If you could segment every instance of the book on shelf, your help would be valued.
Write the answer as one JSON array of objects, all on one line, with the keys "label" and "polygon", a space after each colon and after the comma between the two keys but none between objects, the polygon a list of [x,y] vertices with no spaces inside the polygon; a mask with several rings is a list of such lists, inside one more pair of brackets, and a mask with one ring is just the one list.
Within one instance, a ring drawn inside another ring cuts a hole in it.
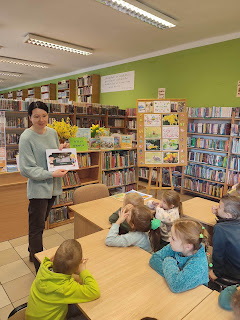
[{"label": "book on shelf", "polygon": [[103,172],[102,175],[102,183],[107,185],[108,187],[115,186],[113,187],[117,186],[135,183],[136,179],[136,175],[135,168],[127,168],[129,169],[124,169],[120,171]]},{"label": "book on shelf", "polygon": [[234,185],[239,183],[240,173],[236,171],[228,171],[227,182],[228,185]]},{"label": "book on shelf", "polygon": [[225,183],[226,173],[224,169],[216,169],[197,164],[190,164],[186,166],[185,169],[184,173],[187,175],[194,176],[192,177],[206,179],[210,180]]},{"label": "book on shelf", "polygon": [[229,169],[233,170],[240,171],[240,155],[239,157],[237,156],[231,156],[229,160]]},{"label": "book on shelf", "polygon": [[63,191],[62,194],[57,196],[54,203],[54,206],[59,205],[63,205],[67,203],[71,203],[73,200],[73,194],[75,190],[65,190],[67,191]]},{"label": "book on shelf", "polygon": [[79,155],[78,153],[78,158],[79,168],[83,168],[90,167],[92,164],[91,157],[89,153],[80,153]]},{"label": "book on shelf", "polygon": [[217,184],[217,183],[205,181],[192,178],[187,178],[186,176],[183,180],[183,187],[191,191],[194,191],[202,193],[208,196],[212,196],[215,197],[220,198],[223,196],[224,186],[222,185]]},{"label": "book on shelf", "polygon": [[191,137],[187,137],[187,144],[188,148],[192,148],[190,147],[204,149],[209,149],[217,151],[223,151],[227,152],[228,150],[229,144],[229,140],[222,140],[225,138],[219,139],[207,139],[198,137],[194,137],[190,136]]},{"label": "book on shelf", "polygon": [[220,123],[194,122],[189,122],[188,125],[188,132],[191,133],[197,133],[201,134],[201,133],[205,134],[226,135],[230,135],[231,123]]},{"label": "book on shelf", "polygon": [[69,219],[68,212],[68,210],[66,206],[62,207],[53,209],[52,208],[49,214],[49,224],[53,224],[54,223],[63,221]]},{"label": "book on shelf", "polygon": [[127,108],[126,111],[126,116],[130,117],[134,117],[137,116],[137,109],[135,108]]},{"label": "book on shelf", "polygon": [[220,155],[216,154],[207,153],[198,151],[190,151],[188,154],[188,159],[191,163],[191,161],[203,163],[215,166],[226,168],[227,162],[227,156]]},{"label": "book on shelf", "polygon": [[68,187],[77,185],[80,186],[81,184],[80,178],[79,177],[77,173],[78,172],[68,171],[66,175],[62,178],[62,181],[63,187]]},{"label": "book on shelf", "polygon": [[188,115],[190,118],[192,117],[207,118],[205,117],[212,118],[231,118],[233,109],[232,107],[218,107],[215,106],[211,107],[204,107],[196,108],[188,107]]}]

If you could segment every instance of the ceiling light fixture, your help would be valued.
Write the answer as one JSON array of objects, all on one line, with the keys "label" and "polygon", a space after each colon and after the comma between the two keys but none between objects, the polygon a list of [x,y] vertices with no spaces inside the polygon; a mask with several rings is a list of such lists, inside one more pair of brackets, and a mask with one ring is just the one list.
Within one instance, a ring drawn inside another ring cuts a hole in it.
[{"label": "ceiling light fixture", "polygon": [[25,66],[31,67],[42,68],[44,69],[49,68],[49,65],[47,64],[36,62],[25,60],[13,58],[8,57],[0,56],[0,62],[13,64]]},{"label": "ceiling light fixture", "polygon": [[22,74],[21,73],[17,73],[5,71],[0,71],[0,75],[14,77],[21,77]]},{"label": "ceiling light fixture", "polygon": [[25,38],[25,43],[31,44],[44,47],[60,50],[67,52],[69,52],[84,55],[89,55],[93,53],[93,49],[91,49],[72,44],[52,39],[29,33]]},{"label": "ceiling light fixture", "polygon": [[127,14],[149,24],[159,28],[162,29],[171,28],[176,26],[176,21],[173,19],[147,6],[137,1],[133,0],[128,0],[128,2],[121,0],[95,0],[101,3],[111,7],[114,9]]}]

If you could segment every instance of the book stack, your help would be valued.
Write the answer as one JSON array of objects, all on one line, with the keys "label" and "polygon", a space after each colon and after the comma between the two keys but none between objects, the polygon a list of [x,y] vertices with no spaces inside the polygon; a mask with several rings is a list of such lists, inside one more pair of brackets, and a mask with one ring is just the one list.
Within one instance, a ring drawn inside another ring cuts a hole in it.
[{"label": "book stack", "polygon": [[199,178],[206,179],[210,180],[224,183],[225,182],[226,174],[225,170],[215,170],[211,168],[200,165],[195,165],[197,164],[191,165],[192,164],[185,166],[185,173],[186,175],[190,175]]},{"label": "book stack", "polygon": [[194,178],[188,179],[190,178],[184,178],[183,183],[183,187],[190,190],[200,192],[200,193],[215,197],[220,198],[222,197],[223,193],[223,189],[224,189],[223,185],[221,185],[214,183],[204,181],[200,180],[195,180]]},{"label": "book stack", "polygon": [[227,156],[221,156],[223,155],[204,153],[205,152],[190,151],[188,155],[188,159],[189,161],[198,162],[220,167],[226,168],[227,162]]},{"label": "book stack", "polygon": [[124,152],[103,152],[102,155],[102,167],[103,171],[104,169],[108,170],[110,169],[126,167],[130,165],[129,160],[128,154],[127,150],[126,152],[122,151]]},{"label": "book stack", "polygon": [[87,167],[91,166],[91,158],[90,154],[86,153],[82,153],[78,155],[78,158],[79,168]]},{"label": "book stack", "polygon": [[191,147],[195,148],[208,149],[214,150],[225,151],[228,152],[229,140],[211,139],[206,139],[198,137],[188,137],[187,140],[187,145],[190,149]]},{"label": "book stack", "polygon": [[126,111],[126,116],[131,117],[135,117],[137,114],[137,109],[135,108],[127,108]]},{"label": "book stack", "polygon": [[128,168],[130,169],[125,169],[121,171],[107,172],[103,172],[102,177],[102,183],[108,186],[108,187],[112,187],[135,183],[136,179],[136,175],[135,168]]},{"label": "book stack", "polygon": [[81,185],[80,179],[77,173],[78,172],[74,172],[70,171],[62,178],[63,187],[75,186],[76,185]]},{"label": "book stack", "polygon": [[212,106],[214,107],[206,107],[196,108],[188,107],[188,115],[190,118],[192,117],[207,118],[205,117],[214,118],[231,118],[233,109],[232,107],[218,107]]}]

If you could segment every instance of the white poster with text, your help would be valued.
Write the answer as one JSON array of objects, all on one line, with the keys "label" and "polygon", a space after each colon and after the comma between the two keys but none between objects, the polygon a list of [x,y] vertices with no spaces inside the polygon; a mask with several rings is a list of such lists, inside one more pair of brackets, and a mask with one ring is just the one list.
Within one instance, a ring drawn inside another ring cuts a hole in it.
[{"label": "white poster with text", "polygon": [[112,92],[121,91],[134,90],[134,85],[135,71],[128,71],[130,72],[119,73],[101,77],[101,93]]}]

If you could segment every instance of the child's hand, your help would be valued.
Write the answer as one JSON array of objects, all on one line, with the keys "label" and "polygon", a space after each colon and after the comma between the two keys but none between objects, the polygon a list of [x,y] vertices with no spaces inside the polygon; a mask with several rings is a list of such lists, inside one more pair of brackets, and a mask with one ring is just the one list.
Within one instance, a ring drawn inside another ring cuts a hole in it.
[{"label": "child's hand", "polygon": [[120,225],[122,223],[126,220],[127,216],[129,216],[130,213],[133,207],[133,205],[129,204],[127,205],[118,212],[119,216],[118,220],[115,222]]},{"label": "child's hand", "polygon": [[218,278],[217,277],[214,273],[212,269],[209,271],[209,278],[213,281],[214,281]]},{"label": "child's hand", "polygon": [[88,260],[88,258],[83,258],[81,261],[81,262],[78,267],[78,268],[75,273],[79,275],[82,271],[86,269],[86,264]]},{"label": "child's hand", "polygon": [[218,206],[212,206],[212,213],[216,215],[218,214]]}]

